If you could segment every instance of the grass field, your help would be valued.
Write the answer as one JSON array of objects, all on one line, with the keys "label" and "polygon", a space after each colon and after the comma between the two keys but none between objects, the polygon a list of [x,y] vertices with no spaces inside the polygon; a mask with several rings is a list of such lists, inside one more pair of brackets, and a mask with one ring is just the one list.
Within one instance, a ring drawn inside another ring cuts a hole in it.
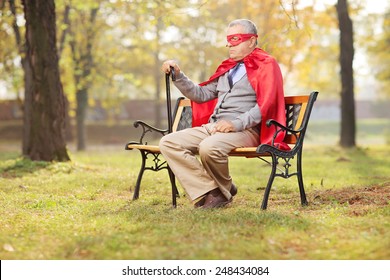
[{"label": "grass field", "polygon": [[137,151],[125,151],[122,146],[93,147],[87,152],[71,152],[72,161],[65,163],[32,162],[20,157],[18,144],[0,143],[0,259],[102,259],[296,259],[390,259],[390,145],[362,145],[357,149],[344,150],[331,146],[309,144],[304,147],[304,177],[309,206],[301,207],[299,200],[299,194],[295,177],[288,180],[277,178],[271,191],[268,210],[262,212],[259,208],[270,169],[264,162],[254,159],[232,158],[230,164],[231,172],[239,191],[232,205],[226,209],[210,210],[194,210],[182,191],[177,210],[171,207],[169,179],[166,172],[145,173],[139,201],[131,201],[132,191],[138,171],[139,157]]}]

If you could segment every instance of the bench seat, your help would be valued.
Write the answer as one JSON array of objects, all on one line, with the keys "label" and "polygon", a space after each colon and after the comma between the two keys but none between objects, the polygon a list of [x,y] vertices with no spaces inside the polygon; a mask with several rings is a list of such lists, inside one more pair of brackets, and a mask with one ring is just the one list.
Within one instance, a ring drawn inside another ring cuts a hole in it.
[{"label": "bench seat", "polygon": [[[257,146],[255,147],[250,147],[236,148],[229,153],[229,156],[251,157],[268,156],[270,155],[267,153],[262,154],[262,155],[256,152],[257,148]],[[135,149],[147,151],[153,153],[160,153],[160,151],[159,146],[155,145],[151,145],[133,144],[128,144],[126,149]]]}]

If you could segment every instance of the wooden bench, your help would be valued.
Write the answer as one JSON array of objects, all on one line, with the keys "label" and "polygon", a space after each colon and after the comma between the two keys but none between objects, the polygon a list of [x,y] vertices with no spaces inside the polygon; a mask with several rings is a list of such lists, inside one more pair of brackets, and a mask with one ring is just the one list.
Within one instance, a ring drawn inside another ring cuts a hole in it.
[{"label": "wooden bench", "polygon": [[[313,92],[309,95],[295,96],[285,96],[287,126],[284,126],[273,120],[267,120],[267,126],[273,125],[277,127],[274,138],[281,131],[286,131],[284,142],[290,145],[291,151],[286,151],[280,150],[272,145],[262,144],[257,147],[236,148],[229,153],[229,156],[235,156],[251,158],[259,158],[269,163],[272,167],[269,179],[264,194],[261,209],[265,210],[267,206],[269,194],[275,177],[289,178],[292,176],[297,176],[300,194],[301,202],[303,206],[308,204],[305,193],[302,172],[302,159],[303,143],[310,116],[313,106],[319,92]],[[142,133],[138,142],[128,142],[125,147],[126,150],[136,149],[140,151],[142,160],[141,166],[135,187],[133,196],[133,200],[138,199],[139,195],[142,178],[145,170],[158,171],[166,169],[169,175],[172,189],[172,201],[173,207],[176,207],[176,198],[178,194],[174,175],[165,161],[162,157],[158,145],[149,145],[146,140],[146,135],[152,133],[156,133],[162,136],[173,131],[178,131],[186,128],[191,127],[192,117],[192,112],[189,100],[182,97],[177,100],[173,115],[172,129],[159,129],[149,125],[142,121],[136,121],[133,126],[142,128]],[[294,159],[296,160],[296,169],[293,173],[288,169],[293,165],[289,162]],[[271,163],[264,159],[266,157],[271,157]],[[282,159],[282,163],[278,162]]]}]

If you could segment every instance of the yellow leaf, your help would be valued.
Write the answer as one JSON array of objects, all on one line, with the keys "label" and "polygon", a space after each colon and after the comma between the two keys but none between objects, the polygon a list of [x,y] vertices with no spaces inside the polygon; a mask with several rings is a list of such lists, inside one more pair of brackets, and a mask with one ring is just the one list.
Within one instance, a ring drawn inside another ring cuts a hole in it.
[{"label": "yellow leaf", "polygon": [[4,244],[3,247],[4,250],[10,252],[14,252],[15,250],[12,245],[8,244]]}]

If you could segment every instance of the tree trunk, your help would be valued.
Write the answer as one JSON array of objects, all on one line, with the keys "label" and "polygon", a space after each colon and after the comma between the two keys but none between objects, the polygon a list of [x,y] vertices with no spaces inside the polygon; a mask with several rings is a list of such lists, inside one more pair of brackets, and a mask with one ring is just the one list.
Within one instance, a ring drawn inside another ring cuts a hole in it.
[{"label": "tree trunk", "polygon": [[26,23],[26,41],[27,51],[26,58],[29,62],[31,69],[31,74],[26,75],[26,79],[31,79],[31,86],[26,88],[24,120],[24,136],[23,142],[25,146],[23,150],[24,155],[33,160],[52,161],[67,161],[69,159],[64,138],[64,129],[65,107],[62,85],[60,81],[57,50],[56,49],[56,36],[55,7],[54,0],[22,0]]},{"label": "tree trunk", "polygon": [[[66,27],[63,29],[61,34],[58,34],[60,39],[59,38],[58,47],[58,57],[60,61],[61,59],[62,51],[63,51],[65,44],[66,39],[69,32],[70,23],[70,19],[69,16],[71,8],[69,4],[65,4],[65,6],[62,25]],[[72,142],[74,138],[72,130],[71,119],[69,112],[70,104],[66,92],[64,92],[65,104],[65,141],[68,142]]]},{"label": "tree trunk", "polygon": [[338,0],[337,5],[336,4],[340,33],[340,55],[339,59],[341,70],[341,87],[342,85],[341,94],[341,120],[340,143],[341,147],[353,147],[357,144],[355,143],[356,129],[355,108],[354,93],[353,61],[354,56],[353,37],[353,25],[348,12],[348,5],[347,0]]},{"label": "tree trunk", "polygon": [[162,28],[162,21],[159,17],[156,26],[156,37],[155,41],[154,60],[154,71],[155,93],[155,117],[154,126],[160,128],[162,127],[161,118],[162,120],[161,103],[162,103],[161,96],[161,61],[159,57],[160,47],[159,49],[160,36],[160,32]]},{"label": "tree trunk", "polygon": [[77,90],[76,97],[77,104],[76,113],[76,118],[77,140],[77,150],[79,151],[86,150],[86,134],[85,123],[86,115],[88,104],[88,91],[85,87],[84,89]]},{"label": "tree trunk", "polygon": [[94,32],[95,23],[99,7],[90,10],[90,16],[89,23],[86,29],[86,33],[84,40],[86,41],[85,48],[82,47],[85,45],[75,41],[74,29],[78,26],[68,27],[72,38],[70,43],[74,65],[74,77],[77,89],[76,92],[76,119],[77,141],[77,150],[79,151],[86,150],[86,134],[85,122],[88,105],[88,93],[91,83],[91,74],[94,62],[92,50],[93,50],[93,41],[95,37],[95,30]]},{"label": "tree trunk", "polygon": [[160,83],[161,77],[161,69],[160,71],[161,66],[160,59],[159,61],[158,55],[158,51],[156,51],[155,54],[154,78],[155,86],[155,115],[154,126],[161,129],[162,125],[161,121],[162,117],[161,106],[162,102],[161,97],[161,81]]},{"label": "tree trunk", "polygon": [[25,86],[24,92],[23,115],[23,129],[22,150],[22,154],[28,156],[28,151],[30,146],[29,144],[31,136],[30,137],[31,127],[32,105],[32,94],[31,90],[32,86],[32,71],[29,60],[25,57],[26,58],[22,58],[22,65],[24,72],[24,88]]},{"label": "tree trunk", "polygon": [[[32,87],[32,75],[30,63],[26,56],[26,45],[22,38],[19,26],[18,27],[17,16],[15,1],[13,0],[8,0],[10,10],[14,17],[12,26],[14,31],[16,43],[17,43],[18,51],[21,58],[21,64],[23,69],[24,79],[24,90],[25,88],[24,97],[24,101],[25,102],[21,101],[21,109],[23,112],[24,119],[25,118],[31,115],[31,95],[26,91]],[[29,122],[25,121],[24,123],[23,132],[24,136],[22,140],[22,153],[23,155],[27,154],[27,145],[26,140],[30,138],[29,136],[30,130],[30,126]],[[18,100],[22,100],[19,97],[18,95]]]}]

